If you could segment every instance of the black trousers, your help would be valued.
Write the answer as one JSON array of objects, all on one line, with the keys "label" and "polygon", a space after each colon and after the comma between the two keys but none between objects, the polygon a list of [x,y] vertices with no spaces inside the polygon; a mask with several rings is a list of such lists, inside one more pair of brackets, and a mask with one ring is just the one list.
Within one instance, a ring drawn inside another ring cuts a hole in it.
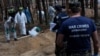
[{"label": "black trousers", "polygon": [[59,46],[58,48],[56,41],[57,43],[57,39],[58,31],[56,34],[55,45],[55,55],[58,56],[59,56],[60,50]]},{"label": "black trousers", "polygon": [[[58,56],[65,56],[65,49],[67,48],[62,48],[58,47],[56,41],[57,41],[58,31],[56,34],[55,45],[55,55]],[[67,40],[62,40],[65,42]]]}]

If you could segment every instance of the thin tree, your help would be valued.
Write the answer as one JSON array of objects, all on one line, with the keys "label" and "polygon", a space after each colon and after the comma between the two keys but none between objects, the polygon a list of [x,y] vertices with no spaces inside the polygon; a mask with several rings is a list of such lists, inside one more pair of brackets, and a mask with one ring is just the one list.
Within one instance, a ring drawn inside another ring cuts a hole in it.
[{"label": "thin tree", "polygon": [[94,0],[90,0],[90,8],[92,9],[94,4]]},{"label": "thin tree", "polygon": [[42,24],[43,23],[42,20],[41,9],[41,5],[40,7],[41,3],[40,0],[36,0],[36,7],[39,12],[39,23]]},{"label": "thin tree", "polygon": [[1,0],[1,4],[2,10],[2,19],[4,22],[4,6],[3,8],[4,4],[3,0]]},{"label": "thin tree", "polygon": [[32,1],[30,0],[25,0],[26,4],[26,7],[30,8],[29,9],[30,15],[31,13],[32,23],[34,23],[33,17],[32,14],[30,7],[30,5]]},{"label": "thin tree", "polygon": [[7,7],[8,3],[7,5],[7,0],[3,0],[4,6],[4,18],[7,18]]},{"label": "thin tree", "polygon": [[80,0],[81,4],[82,12],[81,10],[81,15],[84,16],[85,16],[85,9],[84,4],[84,0]]},{"label": "thin tree", "polygon": [[3,18],[3,9],[4,3],[3,5],[3,0],[0,1],[1,3],[0,2],[1,6],[1,10],[2,18],[1,16],[3,22],[4,19]]},{"label": "thin tree", "polygon": [[98,0],[94,0],[94,15],[95,21],[97,21],[98,15]]},{"label": "thin tree", "polygon": [[47,21],[48,17],[48,14],[46,9],[47,7],[45,5],[45,0],[42,0],[43,8],[43,9],[45,13],[45,20],[46,26],[48,23],[48,19]]},{"label": "thin tree", "polygon": [[62,6],[66,5],[65,4],[65,0],[62,0]]},{"label": "thin tree", "polygon": [[66,8],[68,8],[69,7],[68,2],[68,0],[66,0]]}]

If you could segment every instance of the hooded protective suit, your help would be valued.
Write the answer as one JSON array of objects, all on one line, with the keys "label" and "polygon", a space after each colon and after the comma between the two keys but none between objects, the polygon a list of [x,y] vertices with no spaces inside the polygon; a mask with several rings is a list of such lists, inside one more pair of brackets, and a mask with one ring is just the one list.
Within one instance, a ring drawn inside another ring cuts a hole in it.
[{"label": "hooded protective suit", "polygon": [[16,27],[15,21],[13,22],[10,21],[13,19],[15,18],[13,18],[10,16],[9,15],[8,20],[6,20],[4,24],[5,32],[5,36],[7,40],[10,40],[10,35],[12,34],[15,40],[16,39],[17,39],[16,31],[15,27]]},{"label": "hooded protective suit", "polygon": [[48,7],[48,11],[50,18],[50,22],[52,22],[55,16],[55,14],[56,10],[52,7],[54,6],[50,6]]},{"label": "hooded protective suit", "polygon": [[22,13],[18,12],[15,16],[15,20],[17,24],[18,23],[20,31],[21,36],[22,35],[26,35],[26,27],[25,23],[27,23],[27,19],[25,14],[23,13],[25,12],[20,12]]}]

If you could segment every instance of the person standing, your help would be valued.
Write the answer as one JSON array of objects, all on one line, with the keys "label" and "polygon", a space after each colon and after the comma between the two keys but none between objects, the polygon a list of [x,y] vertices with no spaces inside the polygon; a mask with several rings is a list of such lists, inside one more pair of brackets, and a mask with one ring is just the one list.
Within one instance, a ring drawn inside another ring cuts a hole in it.
[{"label": "person standing", "polygon": [[50,18],[50,22],[52,22],[55,16],[55,12],[56,12],[55,8],[51,5],[48,7],[48,11]]},{"label": "person standing", "polygon": [[19,27],[20,33],[23,37],[24,36],[26,35],[26,28],[27,18],[24,12],[23,11],[23,7],[19,7],[19,11],[15,16],[16,24],[17,22]]},{"label": "person standing", "polygon": [[[68,20],[64,21],[62,25],[58,31],[57,39],[56,43],[58,47],[59,47],[61,51],[65,48],[66,54],[66,56],[92,56],[91,51],[92,53],[91,46],[92,48],[91,43],[92,45],[91,41],[92,39],[93,43],[93,47],[94,51],[93,56],[100,56],[98,55],[99,51],[99,43],[98,39],[97,30],[95,25],[93,21],[90,19],[84,16],[81,16],[81,13],[80,2],[75,2],[77,3],[69,3],[69,6],[68,11],[70,11],[70,18]],[[66,41],[66,45],[65,43]],[[65,46],[67,47],[64,47]]]},{"label": "person standing", "polygon": [[65,6],[62,6],[62,12],[65,12],[66,14],[66,10],[67,11]]},{"label": "person standing", "polygon": [[32,23],[32,19],[31,14],[28,7],[25,7],[23,11],[25,14],[27,18],[27,23],[31,24]]},{"label": "person standing", "polygon": [[15,10],[12,8],[8,10],[8,18],[9,19],[5,18],[4,26],[5,30],[5,36],[7,40],[8,44],[10,42],[10,38],[12,34],[13,36],[15,41],[19,40],[17,39],[16,28],[15,17],[14,19],[15,15]]},{"label": "person standing", "polygon": [[[53,22],[54,23],[56,24],[54,28],[52,28],[52,32],[53,30],[55,32],[56,30],[56,37],[58,34],[58,31],[64,21],[68,19],[69,17],[66,12],[65,9],[66,8],[61,7],[63,6],[58,5],[56,6],[55,7],[56,11],[56,15]],[[55,44],[55,48],[56,46],[55,51],[56,56],[59,56],[59,46],[58,48],[57,44]],[[57,37],[56,38],[55,42],[57,39]]]},{"label": "person standing", "polygon": [[54,28],[51,30],[55,31],[59,29],[61,25],[65,20],[69,18],[69,17],[65,11],[64,9],[63,11],[63,7],[59,5],[57,5],[56,7],[55,5],[56,15],[53,21],[53,23],[55,23],[56,24]]}]

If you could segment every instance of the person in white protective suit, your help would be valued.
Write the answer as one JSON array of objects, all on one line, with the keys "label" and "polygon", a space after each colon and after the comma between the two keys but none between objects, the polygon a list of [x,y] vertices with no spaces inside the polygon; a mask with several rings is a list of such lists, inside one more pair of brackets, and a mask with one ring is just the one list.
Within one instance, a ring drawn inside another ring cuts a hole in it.
[{"label": "person in white protective suit", "polygon": [[51,4],[48,8],[49,18],[50,16],[50,22],[52,22],[55,16],[55,13],[56,11],[52,5]]},{"label": "person in white protective suit", "polygon": [[19,7],[19,12],[15,15],[16,23],[18,24],[20,32],[21,35],[24,36],[26,35],[26,26],[27,20],[26,16],[22,10],[23,10],[23,7]]},{"label": "person in white protective suit", "polygon": [[15,19],[14,18],[15,14],[14,9],[9,9],[8,12],[8,16],[9,14],[8,18],[5,18],[4,26],[5,30],[5,36],[7,40],[7,42],[11,42],[10,41],[11,34],[13,36],[15,41],[17,41],[17,36],[15,27],[16,27]]}]

